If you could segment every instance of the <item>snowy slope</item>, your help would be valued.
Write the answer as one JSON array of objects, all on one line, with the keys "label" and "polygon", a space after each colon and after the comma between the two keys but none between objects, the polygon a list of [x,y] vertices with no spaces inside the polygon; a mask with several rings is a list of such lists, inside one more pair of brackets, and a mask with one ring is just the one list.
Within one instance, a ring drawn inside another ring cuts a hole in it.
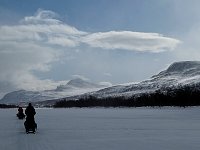
[{"label": "snowy slope", "polygon": [[[76,100],[78,99],[87,97],[91,95],[96,97],[98,98],[113,97],[117,97],[122,96],[129,97],[135,95],[139,96],[140,94],[149,93],[153,93],[158,90],[164,92],[168,89],[174,89],[181,88],[186,85],[191,86],[200,90],[200,62],[198,61],[185,61],[181,62],[177,62],[171,65],[165,70],[156,75],[152,76],[150,79],[137,83],[123,84],[101,89],[100,90],[87,93],[81,95],[69,96],[64,98],[67,100]],[[45,101],[41,103],[37,104],[42,106],[45,105],[53,105],[57,100],[52,100],[50,101]]]},{"label": "snowy slope", "polygon": [[85,96],[92,95],[99,98],[106,97],[111,97],[124,96],[128,97],[130,96],[137,95],[145,93],[152,93],[160,89],[163,91],[168,88],[180,88],[186,85],[193,86],[200,89],[200,61],[183,61],[181,62],[176,62],[171,65],[165,70],[156,75],[152,76],[150,79],[137,83],[123,84],[105,88],[97,84],[92,83],[85,81],[81,79],[77,79],[69,81],[68,84],[59,86],[54,90],[44,91],[40,92],[24,91],[18,91],[7,94],[2,100],[1,102],[6,103],[10,103],[24,101],[22,100],[29,101],[41,101],[52,100],[51,102],[49,101],[43,103],[43,105],[53,103],[55,99],[64,98],[72,100],[73,99],[78,99]]},{"label": "snowy slope", "polygon": [[200,62],[198,61],[183,61],[181,62],[176,62],[171,65],[165,70],[156,75],[154,75],[151,79],[147,80],[137,83],[133,84],[119,85],[103,89],[96,92],[88,93],[91,95],[101,98],[101,97],[116,96],[131,96],[137,94],[146,93],[150,93],[155,91],[159,89],[173,88],[177,88],[181,87],[185,85],[191,85],[191,86],[195,85],[195,86],[200,84]]},{"label": "snowy slope", "polygon": [[31,91],[21,90],[12,92],[7,94],[1,99],[0,103],[13,103],[26,102],[30,102],[43,101],[48,100],[61,98],[71,96],[83,94],[89,92],[96,91],[100,89],[105,88],[105,86],[89,82],[85,80],[77,78],[77,79],[70,80],[66,85],[61,85],[57,87],[53,90],[39,91]]},{"label": "snowy slope", "polygon": [[18,120],[15,115],[17,110],[15,109],[8,109],[0,110],[0,116],[1,120],[0,127],[0,133],[1,141],[0,139],[1,150],[196,150],[200,149],[199,141],[200,137],[200,111],[199,107],[194,107],[190,108],[167,108],[159,109],[145,108],[123,109],[54,109],[36,109],[37,114],[35,119],[38,125],[38,129],[36,134],[26,134],[23,124],[25,120]]}]

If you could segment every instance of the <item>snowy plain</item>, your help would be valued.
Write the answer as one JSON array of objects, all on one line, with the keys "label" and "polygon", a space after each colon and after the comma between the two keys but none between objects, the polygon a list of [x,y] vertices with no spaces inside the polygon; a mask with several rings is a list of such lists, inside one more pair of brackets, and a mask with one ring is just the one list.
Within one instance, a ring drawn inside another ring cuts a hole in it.
[{"label": "snowy plain", "polygon": [[98,108],[80,109],[76,108],[64,109],[36,109],[36,120],[38,127],[36,134],[26,134],[23,124],[25,120],[18,120],[16,116],[17,109],[0,109],[0,117],[1,121],[0,126],[0,149],[3,150],[200,150],[200,107],[180,108],[171,108],[166,107],[164,108]]}]

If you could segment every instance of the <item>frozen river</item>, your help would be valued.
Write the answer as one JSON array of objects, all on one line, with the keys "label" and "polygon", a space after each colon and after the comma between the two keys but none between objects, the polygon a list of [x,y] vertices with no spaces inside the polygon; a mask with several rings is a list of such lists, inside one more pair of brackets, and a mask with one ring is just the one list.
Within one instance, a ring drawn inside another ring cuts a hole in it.
[{"label": "frozen river", "polygon": [[0,126],[0,149],[3,150],[200,150],[200,107],[193,107],[191,108],[132,108],[110,108],[106,109],[102,108],[80,109],[37,109],[36,120],[38,127],[36,134],[26,134],[23,124],[24,120],[18,120],[15,115],[18,109],[0,109],[0,116],[1,121]]}]

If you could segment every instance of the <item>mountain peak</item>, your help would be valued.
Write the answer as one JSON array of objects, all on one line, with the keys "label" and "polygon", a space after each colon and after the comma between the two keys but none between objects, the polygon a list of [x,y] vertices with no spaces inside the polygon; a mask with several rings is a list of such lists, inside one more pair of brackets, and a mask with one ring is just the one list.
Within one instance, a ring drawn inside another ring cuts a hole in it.
[{"label": "mountain peak", "polygon": [[65,85],[61,85],[56,88],[57,91],[61,91],[65,89],[90,89],[99,88],[106,87],[104,86],[90,82],[87,80],[79,78],[76,78],[71,80]]},{"label": "mountain peak", "polygon": [[94,83],[92,83],[86,80],[80,78],[76,78],[71,80],[66,84],[69,86],[71,86],[79,88],[94,88],[99,87],[99,85]]},{"label": "mountain peak", "polygon": [[168,72],[181,72],[185,71],[189,69],[200,69],[200,61],[182,61],[180,62],[176,62],[169,66],[167,70],[165,71]]},{"label": "mountain peak", "polygon": [[80,78],[76,78],[71,80],[66,84],[68,85],[77,86],[78,84],[78,86],[85,83],[87,83],[89,82]]},{"label": "mountain peak", "polygon": [[200,61],[181,61],[179,62],[175,62],[169,66],[166,70],[160,72],[159,74],[152,76],[152,78],[160,78],[169,76],[173,76],[173,75],[181,77],[193,77],[197,75],[200,75]]}]

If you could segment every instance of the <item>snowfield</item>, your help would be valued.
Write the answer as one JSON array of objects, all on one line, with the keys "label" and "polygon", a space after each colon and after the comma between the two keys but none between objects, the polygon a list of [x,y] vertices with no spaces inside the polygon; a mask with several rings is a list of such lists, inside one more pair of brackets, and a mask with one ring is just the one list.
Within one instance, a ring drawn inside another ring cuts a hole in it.
[{"label": "snowfield", "polygon": [[38,127],[36,134],[26,134],[23,124],[24,120],[18,120],[16,116],[17,109],[0,109],[0,116],[1,120],[0,127],[0,149],[3,150],[200,150],[200,107],[180,108],[169,108],[110,108],[106,109],[102,108],[80,109],[73,108],[69,109],[37,109],[36,120]]}]

